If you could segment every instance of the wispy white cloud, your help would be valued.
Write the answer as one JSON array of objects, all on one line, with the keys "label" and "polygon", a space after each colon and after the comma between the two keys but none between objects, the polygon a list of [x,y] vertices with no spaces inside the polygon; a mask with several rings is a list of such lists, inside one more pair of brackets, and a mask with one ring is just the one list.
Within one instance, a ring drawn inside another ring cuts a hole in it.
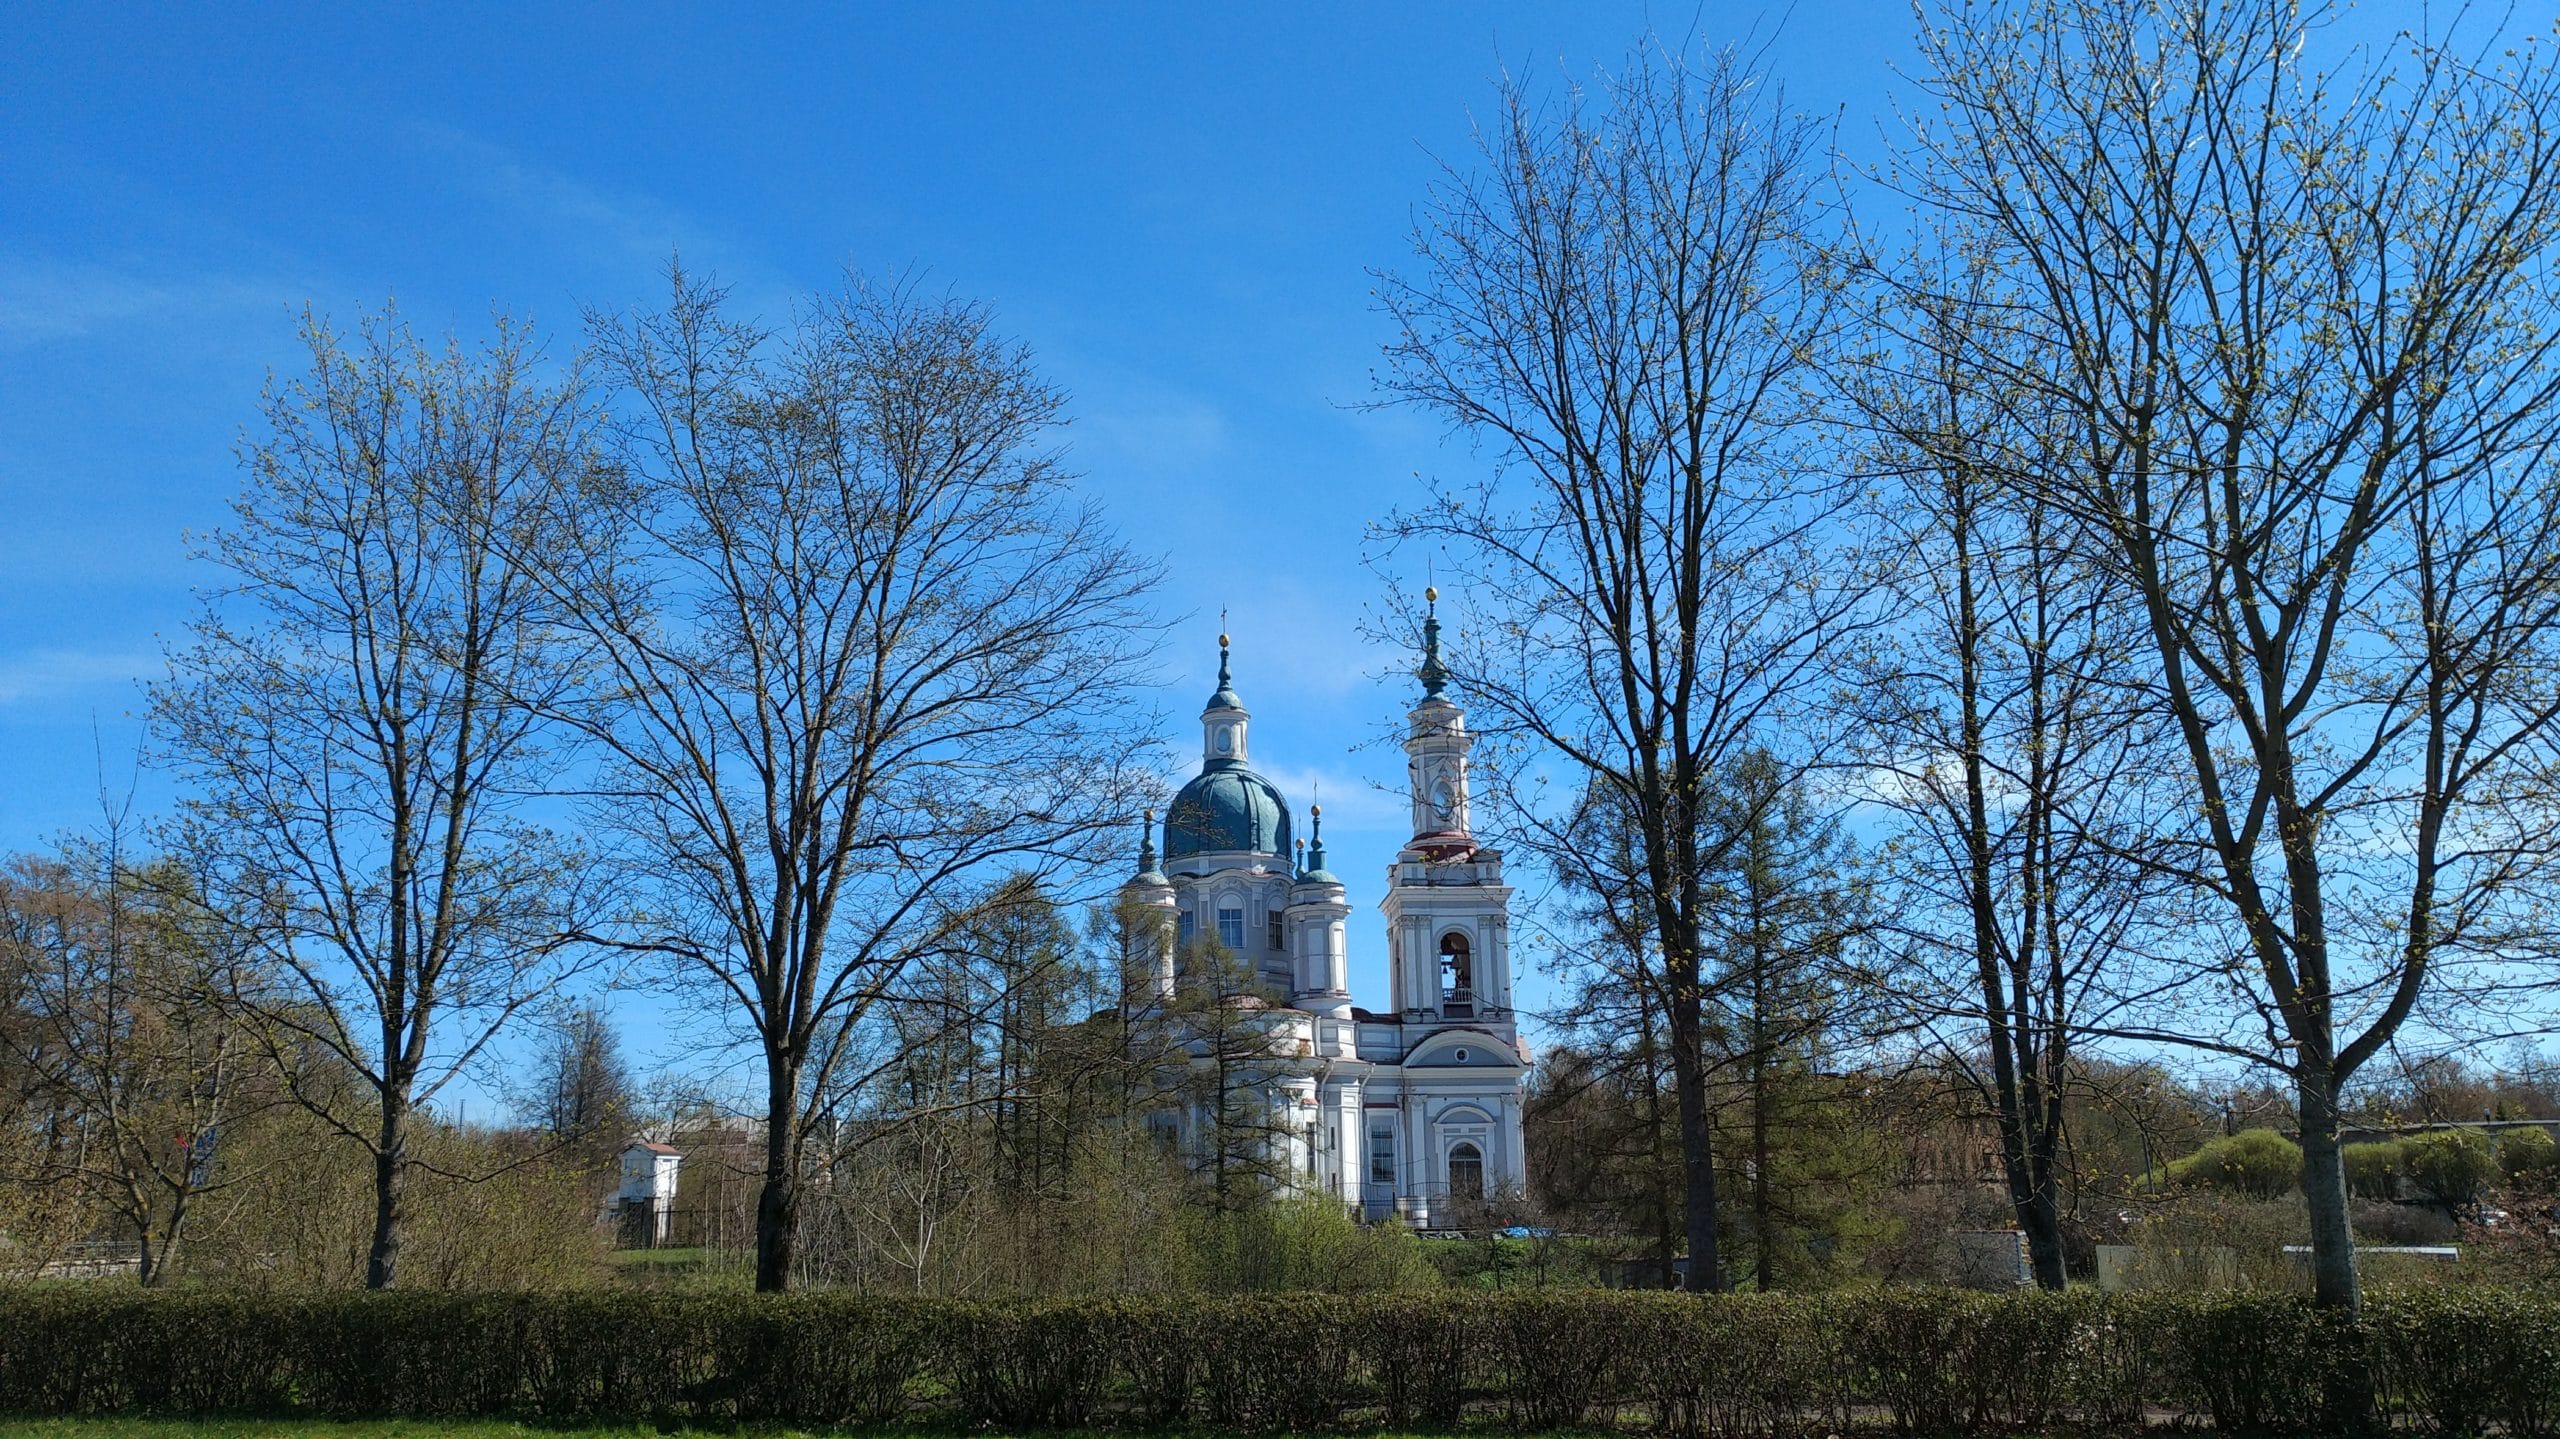
[{"label": "wispy white cloud", "polygon": [[559,231],[582,247],[615,249],[637,259],[661,263],[680,246],[690,249],[705,238],[701,222],[650,196],[611,189],[529,161],[507,149],[445,125],[417,121],[408,127],[408,135],[422,148],[449,163],[465,189],[543,229]]},{"label": "wispy white cloud", "polygon": [[55,649],[41,649],[10,656],[0,656],[0,706],[54,699],[75,693],[131,685],[157,670],[161,660],[155,655],[121,652],[101,652]]},{"label": "wispy white cloud", "polygon": [[1409,819],[1408,798],[1387,788],[1384,779],[1343,768],[1271,766],[1256,762],[1256,768],[1279,787],[1303,825],[1308,805],[1321,802],[1329,826],[1353,830],[1389,829]]},{"label": "wispy white cloud", "polygon": [[21,346],[83,337],[135,323],[164,322],[170,317],[292,303],[297,292],[284,284],[230,277],[142,273],[132,269],[93,263],[71,263],[28,256],[0,256],[0,346]]},{"label": "wispy white cloud", "polygon": [[1067,433],[1071,461],[1084,470],[1107,468],[1116,472],[1136,468],[1158,473],[1189,471],[1212,462],[1227,451],[1231,437],[1226,413],[1206,398],[1169,385],[1127,377],[1117,383],[1077,391],[1073,422]]}]

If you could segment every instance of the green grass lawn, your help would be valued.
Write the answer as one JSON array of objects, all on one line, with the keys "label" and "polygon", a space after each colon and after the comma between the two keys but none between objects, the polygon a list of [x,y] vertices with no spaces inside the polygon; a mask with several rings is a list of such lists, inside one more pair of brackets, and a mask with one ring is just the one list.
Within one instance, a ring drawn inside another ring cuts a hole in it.
[{"label": "green grass lawn", "polygon": [[[497,1420],[156,1419],[81,1418],[0,1419],[0,1439],[655,1439],[655,1435],[725,1436],[729,1439],[792,1439],[796,1436],[861,1435],[865,1439],[991,1439],[984,1431],[920,1430],[907,1434],[878,1430],[840,1431],[738,1426],[660,1428],[646,1425],[544,1426]],[[1213,1430],[1161,1431],[1155,1439],[1229,1439]],[[1445,1437],[1353,1431],[1357,1439],[1449,1439]],[[1532,1439],[1627,1439],[1624,1434],[1536,1436]],[[1127,1439],[1120,1431],[1089,1431],[1089,1439]],[[1079,1439],[1074,1431],[1043,1431],[1041,1439]]]},{"label": "green grass lawn", "polygon": [[495,1419],[161,1419],[0,1419],[0,1435],[13,1439],[643,1439],[665,1434],[724,1434],[772,1439],[789,1439],[796,1434],[823,1434],[813,1429],[660,1429],[640,1423],[556,1429]]},{"label": "green grass lawn", "polygon": [[701,1247],[667,1247],[655,1249],[619,1249],[609,1252],[609,1263],[617,1269],[640,1269],[670,1267],[703,1266],[715,1252]]},{"label": "green grass lawn", "polygon": [[625,1286],[652,1289],[741,1291],[753,1288],[753,1254],[749,1251],[721,1250],[693,1247],[674,1247],[651,1250],[616,1250],[607,1257],[615,1281]]}]

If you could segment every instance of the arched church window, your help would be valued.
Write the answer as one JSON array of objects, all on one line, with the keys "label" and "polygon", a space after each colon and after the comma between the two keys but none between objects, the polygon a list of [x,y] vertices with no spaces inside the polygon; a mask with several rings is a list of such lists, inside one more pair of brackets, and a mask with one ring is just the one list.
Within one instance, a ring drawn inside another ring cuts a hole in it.
[{"label": "arched church window", "polygon": [[1453,931],[1443,937],[1440,943],[1440,963],[1447,976],[1449,992],[1459,994],[1473,993],[1471,950],[1467,937],[1462,933]]},{"label": "arched church window", "polygon": [[1485,1195],[1483,1162],[1480,1150],[1474,1144],[1461,1142],[1451,1149],[1448,1158],[1449,1191],[1453,1198],[1480,1199]]},{"label": "arched church window", "polygon": [[1240,952],[1244,949],[1244,912],[1242,908],[1221,906],[1217,911],[1216,918],[1219,941],[1231,951]]}]

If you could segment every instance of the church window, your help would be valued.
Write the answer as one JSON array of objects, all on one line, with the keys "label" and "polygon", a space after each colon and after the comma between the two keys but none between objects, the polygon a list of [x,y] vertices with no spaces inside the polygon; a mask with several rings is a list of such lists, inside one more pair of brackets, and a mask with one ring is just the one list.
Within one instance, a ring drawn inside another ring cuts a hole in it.
[{"label": "church window", "polygon": [[1186,944],[1192,940],[1196,932],[1195,916],[1191,911],[1185,910],[1179,913],[1177,929],[1179,942]]},{"label": "church window", "polygon": [[1267,922],[1267,944],[1270,949],[1280,950],[1285,948],[1284,918],[1278,911],[1269,915]]},{"label": "church window", "polygon": [[1244,911],[1239,907],[1222,906],[1217,910],[1216,919],[1219,941],[1232,951],[1242,951],[1244,944]]},{"label": "church window", "polygon": [[1441,967],[1448,973],[1450,993],[1469,994],[1473,989],[1472,961],[1469,941],[1464,934],[1453,931],[1442,938],[1440,945]]},{"label": "church window", "polygon": [[1394,1131],[1391,1122],[1373,1125],[1370,1132],[1370,1152],[1369,1179],[1372,1184],[1393,1185],[1396,1179]]},{"label": "church window", "polygon": [[1452,1196],[1460,1198],[1481,1198],[1484,1194],[1483,1160],[1477,1147],[1471,1143],[1460,1143],[1450,1150],[1448,1160],[1449,1189]]}]

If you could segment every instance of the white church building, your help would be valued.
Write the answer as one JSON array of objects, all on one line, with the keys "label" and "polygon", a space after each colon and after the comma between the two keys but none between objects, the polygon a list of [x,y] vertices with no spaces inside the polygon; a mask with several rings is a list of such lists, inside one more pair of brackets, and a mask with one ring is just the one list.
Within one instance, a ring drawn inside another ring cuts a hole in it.
[{"label": "white church building", "polygon": [[1426,1226],[1470,1201],[1526,1189],[1521,1098],[1531,1059],[1516,1020],[1502,855],[1477,844],[1469,822],[1468,733],[1461,708],[1446,696],[1435,612],[1425,620],[1420,701],[1411,709],[1405,742],[1413,833],[1388,867],[1383,899],[1392,992],[1380,1010],[1357,1007],[1346,987],[1348,904],[1342,882],[1327,867],[1319,807],[1311,807],[1309,843],[1295,847],[1289,801],[1249,763],[1249,713],[1230,682],[1227,636],[1222,635],[1218,686],[1202,715],[1202,768],[1174,797],[1164,817],[1159,861],[1151,818],[1138,869],[1122,894],[1159,915],[1160,952],[1132,957],[1131,1006],[1158,1005],[1175,994],[1177,945],[1212,934],[1251,967],[1284,1007],[1267,1010],[1269,1104],[1282,1119],[1287,1166],[1304,1189],[1335,1196],[1374,1220],[1395,1213]]}]

